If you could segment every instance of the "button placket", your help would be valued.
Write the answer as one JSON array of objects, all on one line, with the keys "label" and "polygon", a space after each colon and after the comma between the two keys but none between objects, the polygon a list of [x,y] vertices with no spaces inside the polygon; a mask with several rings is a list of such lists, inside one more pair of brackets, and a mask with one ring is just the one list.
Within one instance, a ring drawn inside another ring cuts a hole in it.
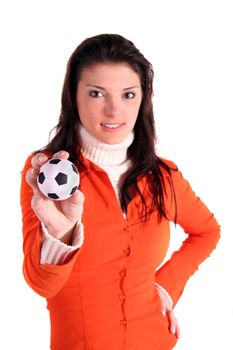
[{"label": "button placket", "polygon": [[120,295],[119,293],[118,297],[121,303],[122,317],[122,319],[120,321],[120,325],[124,326],[128,325],[127,324],[125,313],[125,302],[126,296],[124,290],[124,283],[126,276],[126,269],[124,268],[119,272],[120,278]]},{"label": "button placket", "polygon": [[129,244],[130,239],[129,234],[129,228],[127,224],[123,227],[123,231],[124,231],[126,235],[125,237],[128,243],[122,251],[123,255],[121,262],[122,262],[121,269],[119,273],[120,277],[120,292],[118,296],[119,299],[121,303],[122,317],[119,324],[125,327],[127,326],[127,321],[125,313],[125,308],[126,296],[124,288],[124,284],[127,273],[126,267],[127,268],[129,263],[131,251]]}]

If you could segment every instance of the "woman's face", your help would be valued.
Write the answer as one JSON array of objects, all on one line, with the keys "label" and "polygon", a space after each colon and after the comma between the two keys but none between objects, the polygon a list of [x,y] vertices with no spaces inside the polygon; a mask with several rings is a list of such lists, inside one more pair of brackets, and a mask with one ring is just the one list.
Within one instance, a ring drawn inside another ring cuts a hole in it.
[{"label": "woman's face", "polygon": [[114,144],[122,142],[129,134],[133,130],[138,114],[142,98],[142,93],[139,75],[125,63],[101,63],[83,68],[80,79],[77,86],[76,103],[82,125],[84,126],[89,133],[100,141],[109,144]]}]

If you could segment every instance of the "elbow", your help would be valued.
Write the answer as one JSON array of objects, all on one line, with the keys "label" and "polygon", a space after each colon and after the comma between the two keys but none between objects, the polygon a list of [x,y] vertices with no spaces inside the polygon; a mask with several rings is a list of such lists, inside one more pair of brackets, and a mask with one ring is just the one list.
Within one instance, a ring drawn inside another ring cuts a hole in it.
[{"label": "elbow", "polygon": [[221,237],[221,227],[215,219],[215,225],[216,226],[212,227],[211,233],[207,233],[209,234],[206,236],[208,241],[207,245],[209,245],[210,253],[209,251],[210,255],[212,251],[216,249],[218,244]]},{"label": "elbow", "polygon": [[46,299],[54,297],[59,291],[60,290],[56,284],[57,283],[50,283],[48,284],[44,275],[43,277],[39,271],[35,271],[28,263],[27,259],[24,259],[23,268],[23,275],[25,280],[28,285],[34,292],[42,297],[46,298]]},{"label": "elbow", "polygon": [[216,246],[221,237],[221,227],[217,220],[213,217],[214,223],[213,237],[215,242],[214,241],[215,245]]}]

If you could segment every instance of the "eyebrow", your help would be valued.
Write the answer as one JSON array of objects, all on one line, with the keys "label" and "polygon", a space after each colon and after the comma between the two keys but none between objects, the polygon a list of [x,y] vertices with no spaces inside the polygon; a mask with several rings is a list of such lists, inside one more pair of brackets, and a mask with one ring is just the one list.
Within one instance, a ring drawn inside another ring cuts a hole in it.
[{"label": "eyebrow", "polygon": [[[107,90],[103,87],[96,85],[90,84],[86,84],[86,86],[90,87],[94,87],[100,89],[104,91],[105,91]],[[136,88],[140,88],[140,86],[132,86],[130,87],[124,88],[123,91],[132,89]]]}]

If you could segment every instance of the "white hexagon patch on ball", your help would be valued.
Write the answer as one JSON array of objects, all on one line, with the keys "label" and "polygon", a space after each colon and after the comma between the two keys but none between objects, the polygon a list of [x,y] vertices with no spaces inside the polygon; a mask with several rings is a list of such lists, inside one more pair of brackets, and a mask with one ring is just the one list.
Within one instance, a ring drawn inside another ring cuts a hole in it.
[{"label": "white hexagon patch on ball", "polygon": [[38,186],[40,190],[44,195],[50,199],[55,200],[64,200],[70,197],[75,192],[79,185],[80,177],[77,169],[75,165],[71,162],[69,160],[57,158],[52,158],[41,166],[37,179]]}]

